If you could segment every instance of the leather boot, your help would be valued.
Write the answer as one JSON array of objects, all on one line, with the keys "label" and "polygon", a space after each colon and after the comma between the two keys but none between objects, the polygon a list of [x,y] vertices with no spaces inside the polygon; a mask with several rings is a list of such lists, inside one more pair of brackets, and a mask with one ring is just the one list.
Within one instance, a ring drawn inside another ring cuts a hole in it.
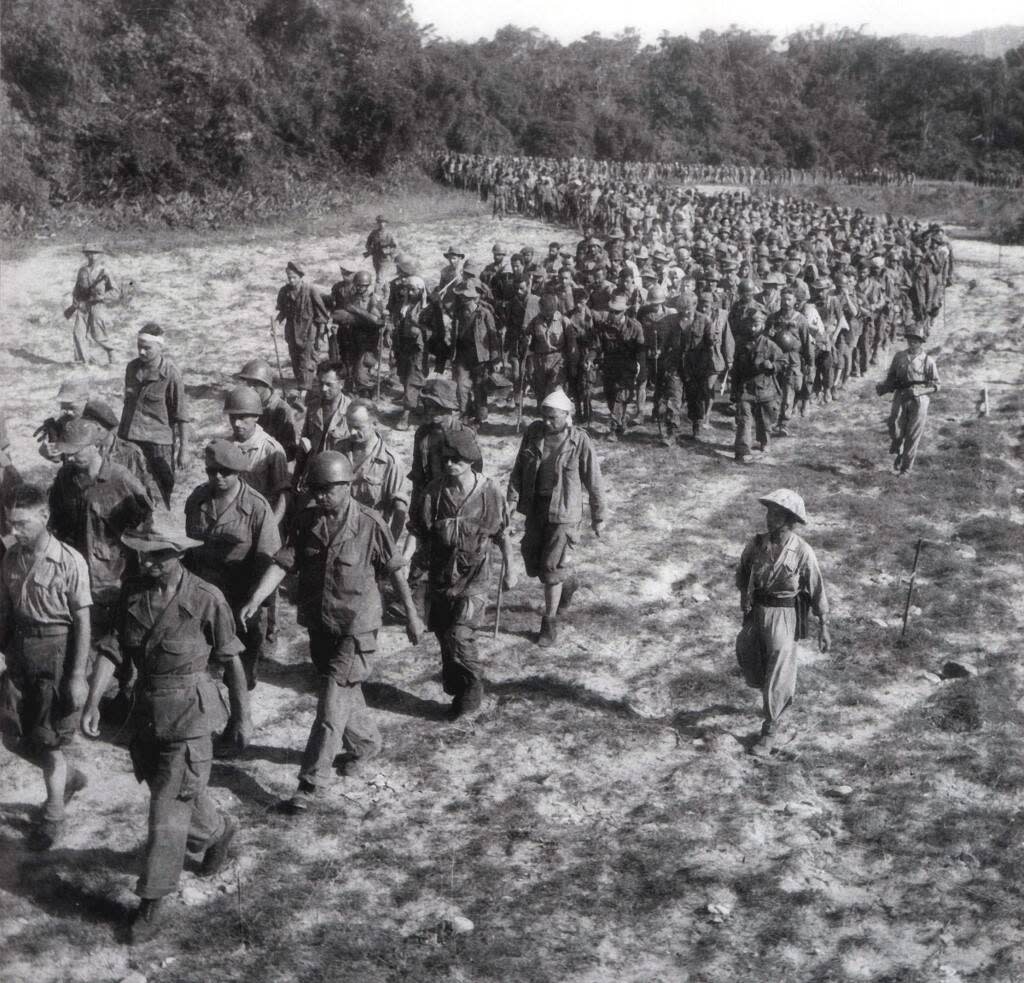
[{"label": "leather boot", "polygon": [[555,617],[542,617],[541,627],[537,644],[541,647],[550,647],[556,644],[557,640],[557,625]]},{"label": "leather boot", "polygon": [[141,944],[149,941],[156,937],[166,924],[168,920],[167,916],[168,902],[166,898],[157,899],[143,899],[137,911],[130,927],[129,936],[131,944]]}]

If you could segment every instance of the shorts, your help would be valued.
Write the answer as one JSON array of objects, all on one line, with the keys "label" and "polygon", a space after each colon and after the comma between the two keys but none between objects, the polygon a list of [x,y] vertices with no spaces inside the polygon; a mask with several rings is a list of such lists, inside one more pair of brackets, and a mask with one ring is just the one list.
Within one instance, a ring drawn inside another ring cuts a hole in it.
[{"label": "shorts", "polygon": [[575,572],[573,554],[580,537],[581,523],[553,523],[542,517],[530,514],[526,519],[524,534],[520,547],[527,576],[538,578],[545,584],[556,584],[571,579]]},{"label": "shorts", "polygon": [[82,711],[71,711],[61,691],[64,675],[69,635],[64,632],[56,635],[32,636],[16,636],[0,688],[0,714],[4,719],[5,729],[11,728],[31,753],[57,749],[67,744],[75,737]]}]

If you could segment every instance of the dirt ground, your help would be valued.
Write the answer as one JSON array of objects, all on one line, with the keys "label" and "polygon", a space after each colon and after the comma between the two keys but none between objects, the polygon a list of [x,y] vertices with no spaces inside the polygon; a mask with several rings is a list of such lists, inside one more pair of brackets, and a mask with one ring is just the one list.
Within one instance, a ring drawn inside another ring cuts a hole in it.
[{"label": "dirt ground", "polygon": [[[217,801],[241,821],[237,860],[212,884],[186,871],[172,929],[149,946],[126,947],[117,922],[130,907],[148,800],[132,776],[121,734],[76,745],[92,784],[73,802],[68,840],[45,856],[23,848],[29,808],[42,798],[39,774],[0,750],[0,933],[5,981],[452,981],[742,983],[768,980],[948,983],[1024,981],[1024,681],[1020,658],[1024,610],[1024,250],[957,240],[958,276],[928,347],[937,358],[944,389],[934,400],[918,471],[909,481],[891,475],[885,430],[888,400],[874,396],[875,377],[850,386],[836,405],[815,408],[767,458],[741,471],[730,462],[730,420],[718,413],[709,440],[696,446],[663,450],[648,425],[599,450],[610,493],[606,538],[586,537],[579,552],[583,586],[557,649],[538,649],[540,587],[524,580],[507,597],[499,639],[481,635],[490,685],[487,709],[469,723],[445,723],[436,641],[412,648],[397,625],[383,631],[377,676],[366,688],[388,747],[373,778],[339,781],[321,814],[296,822],[274,812],[276,800],[291,793],[314,705],[305,641],[287,608],[278,650],[254,696],[255,743],[240,760],[216,763],[211,784]],[[137,284],[132,308],[116,312],[117,365],[89,372],[98,393],[119,402],[123,368],[144,319],[163,323],[193,402],[197,445],[226,430],[219,404],[232,372],[252,354],[274,359],[268,323],[287,259],[302,260],[315,281],[329,285],[337,259],[359,255],[364,228],[290,231],[121,247],[109,261],[115,276]],[[739,621],[733,570],[744,541],[764,523],[756,496],[782,484],[800,490],[811,514],[805,535],[819,555],[832,598],[834,650],[826,655],[802,646],[795,740],[768,764],[745,753],[758,725],[758,696],[739,679],[732,648]],[[35,453],[32,431],[54,408],[58,385],[70,372],[71,339],[60,313],[80,259],[73,244],[48,244],[4,263],[0,280],[0,399],[21,469],[42,478],[53,472]],[[484,262],[495,239],[542,248],[558,232],[532,220],[493,221],[468,202],[459,212],[396,219],[395,235],[434,274],[450,241]],[[516,448],[512,414],[505,409],[483,433],[486,473],[504,485]],[[911,561],[918,538],[925,538],[905,646],[897,645]],[[965,679],[939,677],[949,659],[971,664]],[[196,460],[173,504],[204,478]],[[977,398],[986,384],[991,412],[979,417]],[[388,438],[407,456],[410,433]]]}]

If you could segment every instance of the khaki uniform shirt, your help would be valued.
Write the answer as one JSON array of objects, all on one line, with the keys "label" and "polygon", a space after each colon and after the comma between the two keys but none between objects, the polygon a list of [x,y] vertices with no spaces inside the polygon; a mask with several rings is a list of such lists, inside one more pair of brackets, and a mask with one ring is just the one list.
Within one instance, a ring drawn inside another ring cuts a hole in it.
[{"label": "khaki uniform shirt", "polygon": [[75,612],[92,605],[88,567],[84,558],[76,551],[50,535],[42,553],[37,557],[17,543],[7,550],[0,565],[0,642],[8,642],[18,626],[71,626]]}]

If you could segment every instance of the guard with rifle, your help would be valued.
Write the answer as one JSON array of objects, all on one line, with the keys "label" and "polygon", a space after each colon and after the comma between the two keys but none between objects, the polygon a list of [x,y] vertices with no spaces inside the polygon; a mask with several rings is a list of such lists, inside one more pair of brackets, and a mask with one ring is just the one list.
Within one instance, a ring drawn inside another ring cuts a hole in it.
[{"label": "guard with rifle", "polygon": [[764,718],[759,739],[751,748],[751,754],[767,759],[783,737],[784,716],[795,695],[797,668],[797,641],[807,637],[807,612],[812,609],[819,620],[818,645],[823,653],[830,648],[829,607],[822,575],[813,549],[793,531],[797,524],[807,524],[804,500],[795,492],[782,487],[757,500],[765,506],[767,531],[754,536],[743,550],[735,578],[744,622],[735,642],[737,659],[746,684],[761,691]]},{"label": "guard with rifle", "polygon": [[452,699],[450,715],[454,719],[479,709],[483,696],[482,672],[475,634],[485,612],[491,579],[492,544],[500,547],[502,558],[501,589],[509,590],[517,583],[512,563],[508,508],[497,484],[479,473],[482,455],[472,430],[445,430],[440,447],[443,475],[430,483],[419,498],[409,523],[410,534],[425,545],[428,571],[426,602],[426,624],[437,637],[441,651],[443,689]]},{"label": "guard with rifle", "polygon": [[527,576],[539,578],[544,588],[544,610],[537,644],[548,648],[557,642],[557,617],[569,607],[578,585],[573,558],[574,550],[580,539],[583,520],[583,494],[588,493],[592,529],[599,538],[604,525],[605,501],[599,461],[586,431],[572,425],[573,404],[559,387],[547,396],[541,407],[542,420],[532,422],[524,435],[510,475],[507,494],[509,506],[524,515],[526,522],[521,548]]},{"label": "guard with rifle", "polygon": [[87,260],[78,270],[72,293],[72,304],[63,312],[66,319],[74,318],[72,335],[74,347],[74,359],[75,363],[98,364],[92,353],[93,344],[104,352],[107,366],[113,363],[113,348],[108,339],[108,327],[103,314],[103,306],[108,300],[108,294],[120,295],[104,265],[96,258],[104,252],[98,245],[86,244],[82,250]]},{"label": "guard with rifle", "polygon": [[902,476],[907,475],[912,469],[924,430],[931,395],[938,391],[940,383],[935,360],[923,351],[924,333],[922,329],[916,326],[905,330],[908,349],[895,354],[885,380],[875,385],[878,395],[893,393],[893,398],[888,423],[890,438],[890,453],[894,454],[893,471]]}]

